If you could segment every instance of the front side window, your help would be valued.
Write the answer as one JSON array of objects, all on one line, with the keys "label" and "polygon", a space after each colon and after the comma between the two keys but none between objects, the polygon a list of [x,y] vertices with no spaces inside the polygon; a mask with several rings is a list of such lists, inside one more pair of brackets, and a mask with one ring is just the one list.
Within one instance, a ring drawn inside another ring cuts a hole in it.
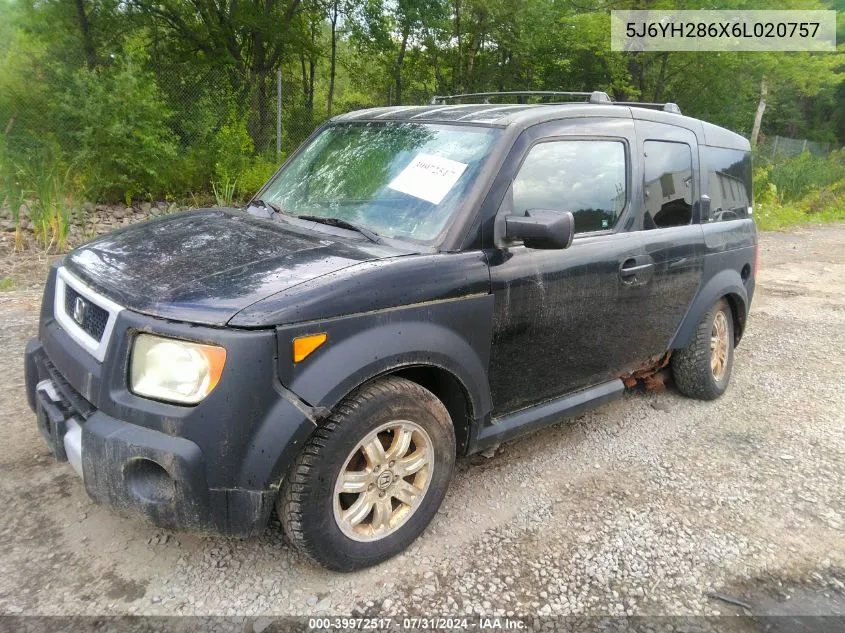
[{"label": "front side window", "polygon": [[689,145],[684,143],[660,141],[645,141],[644,146],[644,162],[645,228],[657,228],[686,225],[692,222],[693,183],[693,175],[691,151]]},{"label": "front side window", "polygon": [[433,242],[447,226],[472,186],[500,133],[498,129],[468,126],[386,122],[382,123],[339,123],[326,128],[280,172],[261,194],[262,199],[281,208],[287,214],[341,219],[370,229],[383,236],[409,239],[421,242]]},{"label": "front side window", "polygon": [[613,227],[624,209],[627,197],[626,178],[626,151],[624,143],[619,141],[591,140],[563,140],[539,143],[530,150],[513,183],[513,206],[515,215],[523,215],[532,209],[547,209],[573,212],[576,233],[606,230]]}]

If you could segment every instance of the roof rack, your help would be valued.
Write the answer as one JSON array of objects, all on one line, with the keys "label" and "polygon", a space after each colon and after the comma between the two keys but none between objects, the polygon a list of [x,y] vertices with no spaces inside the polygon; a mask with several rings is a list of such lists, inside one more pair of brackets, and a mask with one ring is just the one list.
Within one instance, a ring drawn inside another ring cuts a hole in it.
[{"label": "roof rack", "polygon": [[[434,105],[454,100],[459,100],[467,98],[484,98],[487,103],[490,97],[517,97],[530,96],[553,97],[584,97],[583,101],[591,103],[611,103],[610,97],[606,93],[598,91],[586,92],[558,91],[506,91],[504,92],[490,92],[470,93],[454,95],[436,95],[432,97],[430,103]],[[574,98],[570,101],[576,101]]]},{"label": "roof rack", "polygon": [[662,103],[616,101],[612,101],[613,105],[624,105],[636,107],[644,107],[648,108],[661,109],[666,112],[681,114],[680,107],[675,103],[670,102]]},{"label": "roof rack", "polygon": [[465,99],[484,99],[484,103],[489,103],[489,97],[524,97],[529,96],[552,97],[570,97],[569,102],[577,102],[582,100],[587,103],[598,104],[618,105],[661,109],[666,112],[681,114],[681,110],[677,104],[669,102],[665,103],[636,102],[622,101],[613,101],[607,93],[600,91],[584,92],[562,91],[501,91],[497,92],[485,92],[450,95],[434,95],[429,102],[433,105],[440,103],[444,104],[448,101],[453,101]]}]

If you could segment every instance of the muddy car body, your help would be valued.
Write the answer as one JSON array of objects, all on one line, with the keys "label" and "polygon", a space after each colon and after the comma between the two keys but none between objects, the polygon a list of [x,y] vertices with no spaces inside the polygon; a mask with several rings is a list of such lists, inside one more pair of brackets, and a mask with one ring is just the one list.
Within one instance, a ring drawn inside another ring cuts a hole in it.
[{"label": "muddy car body", "polygon": [[404,548],[429,524],[445,493],[457,455],[469,454],[621,396],[624,376],[669,352],[676,385],[687,395],[711,400],[727,388],[734,347],[742,336],[754,288],[757,237],[751,215],[750,155],[747,140],[722,128],[669,111],[614,104],[600,96],[591,103],[527,105],[441,105],[371,109],[335,117],[302,146],[244,210],[206,209],[131,226],[83,245],[53,266],[46,284],[38,336],[26,350],[27,393],[39,426],[57,459],[70,459],[93,500],[166,526],[244,536],[263,531],[275,506],[290,539],[315,559],[335,569],[352,569],[380,562]]}]

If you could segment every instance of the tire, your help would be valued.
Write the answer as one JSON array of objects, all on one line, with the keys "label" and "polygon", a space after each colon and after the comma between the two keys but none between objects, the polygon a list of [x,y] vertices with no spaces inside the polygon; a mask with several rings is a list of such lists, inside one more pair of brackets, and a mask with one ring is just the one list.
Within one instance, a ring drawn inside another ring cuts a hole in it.
[{"label": "tire", "polygon": [[[720,299],[702,318],[696,329],[692,340],[687,347],[674,352],[671,360],[672,374],[678,390],[687,397],[703,400],[713,400],[721,396],[727,388],[730,378],[734,355],[734,328],[731,307],[725,299]],[[715,369],[711,364],[714,354],[712,350],[712,340],[717,331],[717,320],[721,321],[727,337],[723,363]]]},{"label": "tire", "polygon": [[[276,510],[288,539],[299,549],[315,561],[335,571],[350,571],[375,565],[396,555],[410,545],[425,529],[436,513],[445,495],[454,470],[456,450],[454,427],[445,406],[430,391],[415,383],[398,377],[385,377],[361,386],[344,399],[307,442],[291,467],[283,483]],[[337,493],[342,472],[347,486],[363,487],[361,492]],[[372,501],[371,513],[361,516]],[[374,441],[381,445],[384,453],[379,453]],[[360,445],[366,440],[367,451]]]}]

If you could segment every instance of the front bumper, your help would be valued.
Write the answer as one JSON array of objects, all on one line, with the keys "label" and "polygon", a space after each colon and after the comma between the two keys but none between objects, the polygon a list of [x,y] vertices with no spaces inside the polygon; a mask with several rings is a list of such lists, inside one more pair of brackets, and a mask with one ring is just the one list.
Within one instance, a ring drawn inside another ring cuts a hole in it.
[{"label": "front bumper", "polygon": [[[234,485],[209,485],[209,481],[227,466],[225,454],[204,452],[196,441],[122,420],[98,409],[75,389],[53,363],[41,341],[33,338],[27,346],[25,356],[26,388],[30,406],[35,410],[39,428],[56,460],[69,462],[82,477],[87,492],[94,501],[127,514],[144,516],[157,526],[178,530],[194,530],[238,536],[260,533],[265,528],[277,495],[278,485],[255,489]],[[277,449],[287,455],[299,443],[299,434],[311,426],[291,404],[287,403],[294,412],[288,411],[283,400],[271,413],[288,412],[286,420],[276,420],[293,433],[288,439],[295,446],[281,446]],[[254,463],[230,469],[245,473],[255,471]],[[219,425],[209,423],[208,429]],[[233,423],[224,419],[219,423]]]}]

